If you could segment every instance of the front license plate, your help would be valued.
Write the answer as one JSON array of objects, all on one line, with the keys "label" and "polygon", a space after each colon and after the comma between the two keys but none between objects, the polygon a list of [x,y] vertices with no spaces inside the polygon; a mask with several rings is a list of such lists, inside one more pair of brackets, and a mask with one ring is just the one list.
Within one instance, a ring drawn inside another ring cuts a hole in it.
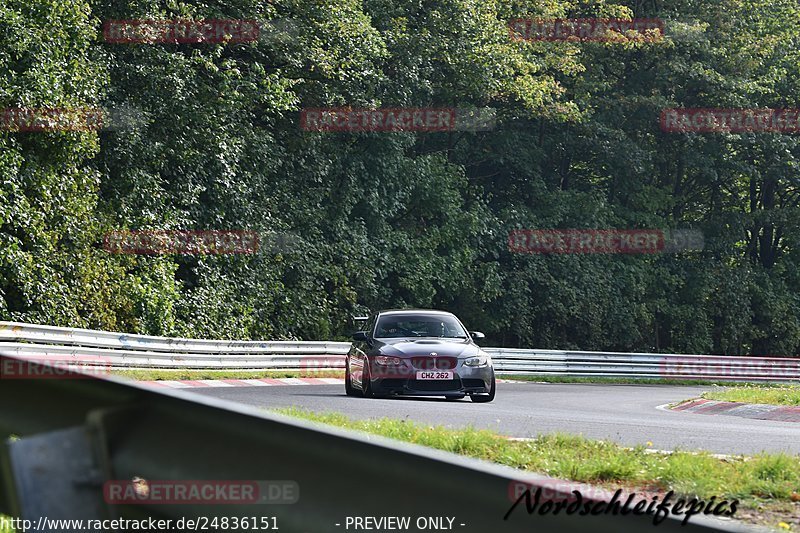
[{"label": "front license plate", "polygon": [[416,371],[416,380],[450,380],[454,379],[454,371],[440,371]]}]

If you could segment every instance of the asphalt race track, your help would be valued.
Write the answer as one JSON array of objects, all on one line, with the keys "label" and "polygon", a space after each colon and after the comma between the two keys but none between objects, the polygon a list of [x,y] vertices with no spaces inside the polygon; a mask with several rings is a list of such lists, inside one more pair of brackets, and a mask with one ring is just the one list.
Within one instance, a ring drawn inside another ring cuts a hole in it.
[{"label": "asphalt race track", "polygon": [[211,388],[191,389],[191,392],[265,408],[296,406],[315,411],[336,411],[358,419],[390,417],[457,428],[468,426],[490,429],[512,437],[533,437],[541,433],[561,432],[611,440],[630,446],[652,442],[654,450],[701,449],[724,454],[752,454],[762,451],[800,453],[800,423],[756,420],[724,415],[707,415],[657,409],[661,405],[695,397],[708,388],[691,386],[521,383],[499,383],[495,402],[477,405],[468,399],[452,402],[437,398],[362,399],[345,396],[343,386],[337,385]]}]

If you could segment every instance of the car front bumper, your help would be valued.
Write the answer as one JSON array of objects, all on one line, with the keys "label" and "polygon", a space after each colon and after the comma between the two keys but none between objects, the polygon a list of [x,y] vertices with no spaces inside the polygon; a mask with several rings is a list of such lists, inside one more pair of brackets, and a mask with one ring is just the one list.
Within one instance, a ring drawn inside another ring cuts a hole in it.
[{"label": "car front bumper", "polygon": [[382,395],[457,395],[490,393],[493,371],[492,366],[478,367],[469,367],[460,365],[454,371],[454,380],[417,380],[415,374],[400,376],[386,376],[376,377],[371,380],[371,387],[374,393]]}]

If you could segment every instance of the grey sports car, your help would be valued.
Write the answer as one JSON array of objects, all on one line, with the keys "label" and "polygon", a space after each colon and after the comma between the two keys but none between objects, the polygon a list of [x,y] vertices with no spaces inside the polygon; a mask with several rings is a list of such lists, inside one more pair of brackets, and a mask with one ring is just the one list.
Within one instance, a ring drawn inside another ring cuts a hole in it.
[{"label": "grey sports car", "polygon": [[495,377],[491,359],[473,340],[485,337],[481,332],[468,332],[455,315],[442,311],[412,309],[408,310],[385,310],[374,314],[368,319],[364,330],[353,334],[353,345],[346,358],[345,391],[348,396],[376,397],[398,395],[444,396],[448,399],[457,400],[469,395],[473,402],[491,402],[495,396]]}]

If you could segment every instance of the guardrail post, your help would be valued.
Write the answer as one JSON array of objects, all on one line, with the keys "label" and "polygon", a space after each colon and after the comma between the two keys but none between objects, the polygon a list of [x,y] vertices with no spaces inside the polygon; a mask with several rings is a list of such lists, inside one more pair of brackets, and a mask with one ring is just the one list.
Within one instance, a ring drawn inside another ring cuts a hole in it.
[{"label": "guardrail post", "polygon": [[[89,433],[85,426],[67,428],[6,441],[3,452],[4,469],[11,473],[10,494],[6,495],[14,515],[37,524],[37,531],[50,531],[50,527],[39,521],[45,518],[52,520],[99,519],[108,518],[108,511],[103,500],[103,479]],[[58,531],[74,531],[68,528],[58,528]]]}]

